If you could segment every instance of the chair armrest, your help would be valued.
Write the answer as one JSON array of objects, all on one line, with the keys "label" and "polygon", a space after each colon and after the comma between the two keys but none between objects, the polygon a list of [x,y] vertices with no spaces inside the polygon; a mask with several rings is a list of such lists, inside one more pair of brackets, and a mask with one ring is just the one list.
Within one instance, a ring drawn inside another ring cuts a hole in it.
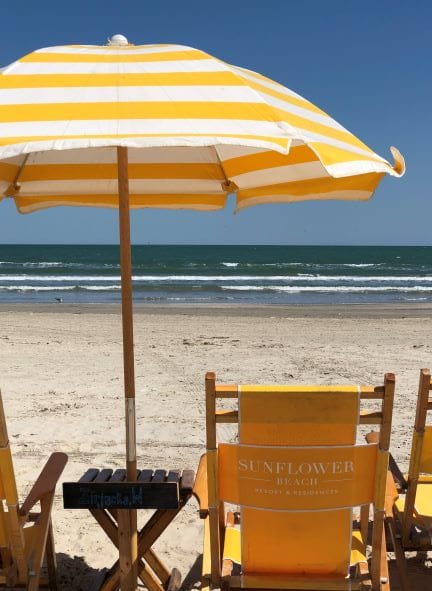
[{"label": "chair armrest", "polygon": [[50,457],[41,472],[20,509],[20,515],[27,517],[34,505],[42,499],[46,495],[54,492],[57,482],[61,475],[68,460],[68,456],[66,454],[59,452],[55,452]]},{"label": "chair armrest", "polygon": [[408,484],[403,473],[401,471],[393,456],[390,453],[389,462],[389,469],[392,474],[394,483],[398,492],[406,491]]},{"label": "chair armrest", "polygon": [[395,485],[392,474],[389,469],[387,473],[386,487],[385,498],[385,512],[386,516],[391,517],[393,516],[393,507],[395,502],[399,496],[398,492]]},{"label": "chair armrest", "polygon": [[199,512],[200,518],[205,519],[208,514],[208,493],[207,470],[207,459],[206,454],[203,454],[200,459],[198,468],[193,489],[193,494],[197,500],[199,504]]},{"label": "chair armrest", "polygon": [[375,444],[379,443],[379,433],[374,431],[370,431],[372,432],[367,433],[365,437],[366,440],[368,444]]},{"label": "chair armrest", "polygon": [[[389,469],[393,477],[397,492],[405,491],[407,487],[407,482],[397,463],[391,453],[389,459]],[[366,439],[367,443],[379,443],[379,433],[372,431],[366,435]]]},{"label": "chair armrest", "polygon": [[[399,482],[400,471],[392,455],[390,453],[389,464],[389,468],[387,472],[385,498],[385,513],[387,517],[393,517],[393,509],[394,503],[399,496],[398,490],[396,486]],[[379,433],[375,432],[371,432],[366,435],[366,443],[379,443]],[[396,468],[396,477],[394,471]]]}]

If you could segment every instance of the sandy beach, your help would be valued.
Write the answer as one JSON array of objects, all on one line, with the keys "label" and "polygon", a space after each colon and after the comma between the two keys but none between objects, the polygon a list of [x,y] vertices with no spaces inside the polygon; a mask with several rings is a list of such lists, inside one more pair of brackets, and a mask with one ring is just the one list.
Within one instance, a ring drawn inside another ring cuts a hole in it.
[{"label": "sandy beach", "polygon": [[[380,384],[386,371],[396,373],[396,395],[391,449],[403,469],[407,467],[415,407],[419,369],[432,366],[432,305],[284,306],[181,306],[139,306],[135,308],[135,327],[138,467],[195,468],[204,449],[205,423],[203,380],[206,370],[215,371],[219,379],[226,382]],[[124,449],[122,343],[120,310],[116,305],[70,306],[55,304],[43,306],[3,305],[0,309],[0,385],[4,402],[20,497],[24,498],[49,453],[57,450],[66,452],[70,456],[62,481],[76,481],[88,467],[124,467]],[[59,485],[53,514],[60,583],[63,590],[74,591],[90,589],[103,567],[109,567],[116,557],[116,550],[88,512],[64,510]],[[191,500],[157,545],[167,564],[180,568],[187,589],[198,586],[202,531],[195,501]],[[431,556],[425,562],[415,557],[409,563],[414,590],[430,589]]]}]

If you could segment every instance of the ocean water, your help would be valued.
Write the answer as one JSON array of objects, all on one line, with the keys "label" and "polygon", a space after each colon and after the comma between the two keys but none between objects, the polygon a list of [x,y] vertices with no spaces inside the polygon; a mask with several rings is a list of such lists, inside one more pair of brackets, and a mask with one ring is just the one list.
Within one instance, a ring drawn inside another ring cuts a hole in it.
[{"label": "ocean water", "polygon": [[[138,302],[172,304],[189,303],[306,304],[432,302],[432,247],[340,246],[145,246],[132,247],[134,300]],[[120,285],[119,246],[81,245],[5,245],[0,247],[0,303],[54,303],[60,298],[67,303],[117,303],[121,299]]]}]

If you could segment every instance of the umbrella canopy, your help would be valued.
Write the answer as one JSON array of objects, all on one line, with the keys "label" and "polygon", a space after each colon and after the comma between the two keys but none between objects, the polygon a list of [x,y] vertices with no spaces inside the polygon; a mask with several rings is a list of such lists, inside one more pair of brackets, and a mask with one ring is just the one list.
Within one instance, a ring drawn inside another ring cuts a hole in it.
[{"label": "umbrella canopy", "polygon": [[323,199],[368,200],[385,173],[399,177],[404,171],[403,158],[392,148],[395,162],[393,167],[323,111],[291,90],[257,73],[230,65],[196,49],[176,45],[70,46],[42,48],[23,57],[0,72],[0,195],[14,195],[18,209],[22,213],[57,205],[118,206],[116,153],[109,146],[132,147],[129,165],[130,207],[184,208],[210,210],[223,207],[228,193],[236,192],[237,210],[260,203]]}]

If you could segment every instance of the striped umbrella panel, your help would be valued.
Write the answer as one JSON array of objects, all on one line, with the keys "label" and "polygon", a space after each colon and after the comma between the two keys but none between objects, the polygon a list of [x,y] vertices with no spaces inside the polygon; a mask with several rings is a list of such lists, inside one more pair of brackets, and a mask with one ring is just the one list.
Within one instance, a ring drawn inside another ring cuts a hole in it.
[{"label": "striped umbrella panel", "polygon": [[147,46],[67,46],[46,48],[30,53],[0,72],[0,190],[3,195],[14,196],[19,210],[25,212],[57,205],[117,206],[117,175],[115,146],[129,146],[131,207],[214,209],[222,208],[229,193],[236,193],[238,209],[259,203],[321,199],[368,199],[385,173],[400,177],[404,171],[403,157],[394,149],[395,165],[391,165],[316,106],[287,88],[259,74],[230,65],[196,49],[173,45]]}]

